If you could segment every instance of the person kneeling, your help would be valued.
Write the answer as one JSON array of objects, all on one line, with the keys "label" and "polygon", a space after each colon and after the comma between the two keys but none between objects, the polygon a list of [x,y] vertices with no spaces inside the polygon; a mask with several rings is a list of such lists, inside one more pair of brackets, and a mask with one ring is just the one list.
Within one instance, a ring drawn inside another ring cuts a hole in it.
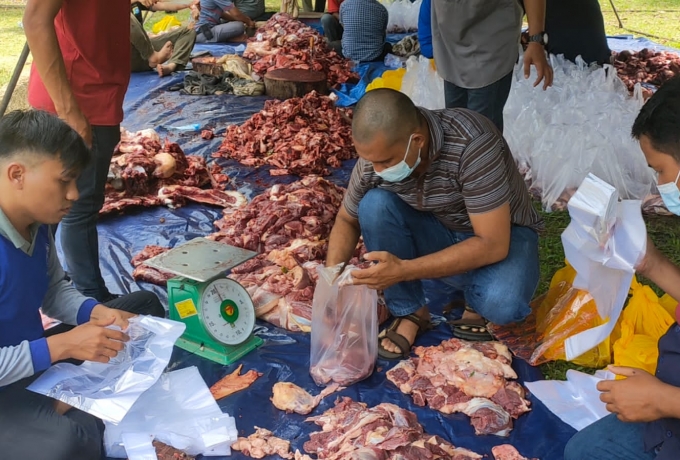
[{"label": "person kneeling", "polygon": [[523,320],[530,312],[529,305],[539,278],[538,234],[543,222],[532,205],[531,198],[503,136],[489,119],[466,109],[428,110],[418,107],[403,93],[389,89],[377,89],[366,93],[356,106],[352,123],[352,136],[359,158],[353,170],[347,190],[330,236],[326,266],[335,267],[350,260],[361,234],[368,251],[364,259],[378,262],[370,268],[354,272],[353,283],[384,290],[385,302],[395,319],[378,346],[380,356],[391,359],[407,356],[418,333],[429,327],[429,313],[421,280],[439,278],[458,292],[453,300],[470,306],[462,320],[453,324],[454,336],[475,340],[491,340],[485,329],[486,320],[501,325]]},{"label": "person kneeling", "polygon": [[392,48],[391,44],[386,43],[386,31],[388,23],[388,13],[385,7],[376,0],[343,0],[339,7],[339,14],[337,18],[333,15],[327,14],[322,17],[322,22],[330,47],[336,51],[339,55],[357,62],[363,62],[382,61]]},{"label": "person kneeling", "polygon": [[246,27],[251,28],[255,28],[255,22],[245,15],[229,0],[201,0],[196,4],[196,10],[198,13],[198,19],[195,27],[197,32],[196,43],[204,43],[244,42],[247,40]]},{"label": "person kneeling", "polygon": [[[599,382],[597,387],[602,393],[600,397],[611,414],[583,429],[570,440],[565,449],[564,460],[653,460],[677,460],[680,455],[680,304],[675,313],[676,321],[658,341],[659,356],[655,377],[641,369],[625,367],[610,367],[614,373],[627,377],[623,380]],[[639,140],[641,148],[649,165],[658,175],[658,188],[665,205],[671,213],[680,216],[680,191],[677,186],[680,176],[680,77],[676,77],[663,85],[644,105],[634,123],[632,130],[633,137]],[[647,252],[641,264],[636,269],[639,274],[651,280],[674,299],[680,299],[680,269],[655,247],[652,241],[648,239]]]},{"label": "person kneeling", "polygon": [[[58,224],[78,196],[76,180],[90,159],[91,154],[81,137],[70,127],[55,116],[39,111],[11,112],[0,120],[0,297],[2,305],[0,320],[0,442],[3,460],[39,459],[44,460],[90,460],[102,458],[103,423],[95,417],[47,397],[30,391],[25,388],[43,371],[56,362],[69,359],[107,362],[123,349],[127,336],[122,332],[107,328],[111,324],[126,329],[129,319],[136,314],[147,314],[165,317],[165,311],[155,294],[142,291],[115,299],[106,306],[82,295],[66,278],[57,255],[53,234],[48,226]],[[39,310],[65,324],[44,331]]]}]

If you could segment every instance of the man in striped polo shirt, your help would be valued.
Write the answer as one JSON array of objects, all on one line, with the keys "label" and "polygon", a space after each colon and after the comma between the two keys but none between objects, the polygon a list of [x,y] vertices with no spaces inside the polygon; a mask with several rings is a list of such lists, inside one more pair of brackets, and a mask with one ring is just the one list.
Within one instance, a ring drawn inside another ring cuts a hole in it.
[{"label": "man in striped polo shirt", "polygon": [[538,232],[544,224],[533,207],[530,196],[502,134],[489,119],[467,109],[449,109],[433,111],[415,107],[406,95],[390,89],[369,91],[356,106],[353,122],[353,139],[360,158],[354,168],[344,200],[331,234],[326,266],[337,267],[350,259],[361,234],[369,252],[365,259],[375,261],[372,267],[353,273],[354,283],[383,290],[389,310],[396,319],[381,338],[379,353],[383,358],[393,359],[408,355],[417,334],[429,327],[429,314],[421,280],[439,278],[456,289],[456,300],[469,306],[462,320],[453,324],[454,336],[476,340],[490,339],[484,327],[487,320],[497,324],[505,324],[523,320],[530,312],[529,302],[533,296],[539,277]]}]

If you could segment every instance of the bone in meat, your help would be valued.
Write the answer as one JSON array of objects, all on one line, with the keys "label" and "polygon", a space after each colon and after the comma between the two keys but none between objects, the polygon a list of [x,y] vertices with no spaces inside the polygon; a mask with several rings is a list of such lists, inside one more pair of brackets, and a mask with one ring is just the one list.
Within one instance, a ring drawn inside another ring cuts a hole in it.
[{"label": "bone in meat", "polygon": [[337,391],[344,389],[337,384],[333,384],[327,387],[319,394],[313,397],[307,391],[292,383],[288,382],[277,382],[273,388],[273,396],[271,400],[275,407],[289,413],[294,412],[301,415],[306,415],[313,411],[318,405],[323,398]]},{"label": "bone in meat", "polygon": [[248,387],[258,378],[263,374],[251,369],[243,375],[239,375],[244,365],[240,365],[235,371],[221,379],[209,389],[215,400],[218,400],[244,389]]}]

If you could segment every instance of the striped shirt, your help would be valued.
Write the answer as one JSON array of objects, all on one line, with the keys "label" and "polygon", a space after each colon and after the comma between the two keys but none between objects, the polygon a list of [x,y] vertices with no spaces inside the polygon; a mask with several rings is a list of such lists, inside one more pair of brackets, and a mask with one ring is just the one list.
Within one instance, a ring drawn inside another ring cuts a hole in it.
[{"label": "striped shirt", "polygon": [[345,0],[340,4],[339,20],[343,27],[342,44],[342,51],[345,58],[355,61],[368,62],[378,59],[383,53],[386,40],[386,31],[388,23],[388,13],[385,7],[376,0]]},{"label": "striped shirt", "polygon": [[229,0],[200,0],[200,15],[195,27],[197,32],[200,28],[200,27],[207,24],[212,27],[216,26],[222,22],[222,14],[234,8],[234,3]]},{"label": "striped shirt", "polygon": [[543,221],[533,206],[531,197],[514,161],[507,143],[492,122],[477,113],[464,109],[448,109],[433,111],[419,108],[429,125],[431,162],[420,178],[413,175],[400,182],[392,183],[382,180],[375,172],[371,162],[359,159],[354,167],[344,199],[344,206],[351,217],[358,218],[359,203],[368,190],[377,187],[393,192],[414,209],[431,213],[448,228],[455,231],[472,232],[469,215],[488,212],[510,202],[512,224],[529,227],[538,231],[543,230]]}]

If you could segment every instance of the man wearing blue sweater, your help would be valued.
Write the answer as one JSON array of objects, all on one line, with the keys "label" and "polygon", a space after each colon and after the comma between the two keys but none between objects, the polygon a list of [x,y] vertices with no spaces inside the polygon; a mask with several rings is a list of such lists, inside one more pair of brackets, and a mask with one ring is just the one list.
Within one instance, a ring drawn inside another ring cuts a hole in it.
[{"label": "man wearing blue sweater", "polygon": [[[48,226],[58,223],[78,197],[76,180],[89,161],[91,154],[80,135],[57,117],[41,111],[11,112],[0,120],[0,453],[2,460],[95,460],[102,457],[103,423],[95,417],[47,397],[25,390],[38,374],[58,361],[69,360],[107,362],[123,348],[127,337],[124,333],[106,327],[115,324],[125,331],[128,319],[136,314],[164,316],[165,312],[157,297],[151,292],[139,292],[118,298],[105,306],[81,294],[66,278],[57,256],[53,235]],[[40,312],[65,323],[47,331],[43,330]]]}]

